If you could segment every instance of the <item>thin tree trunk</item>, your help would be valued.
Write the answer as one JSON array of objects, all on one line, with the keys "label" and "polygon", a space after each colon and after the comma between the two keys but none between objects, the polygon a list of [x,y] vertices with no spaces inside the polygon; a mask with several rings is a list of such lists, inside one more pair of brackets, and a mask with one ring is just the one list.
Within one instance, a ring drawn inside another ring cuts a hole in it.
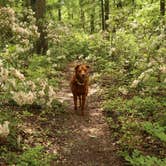
[{"label": "thin tree trunk", "polygon": [[105,0],[105,30],[109,31],[108,30],[108,26],[109,14],[110,10],[109,5],[109,0]]},{"label": "thin tree trunk", "polygon": [[105,31],[105,21],[104,8],[104,2],[105,1],[101,0],[101,18],[102,26],[102,30]]},{"label": "thin tree trunk", "polygon": [[90,32],[93,33],[94,33],[95,28],[94,21],[94,17],[95,19],[94,15],[95,11],[94,10],[91,14],[90,19]]},{"label": "thin tree trunk", "polygon": [[80,12],[80,17],[82,28],[85,29],[85,15],[83,9],[81,7]]},{"label": "thin tree trunk", "polygon": [[61,8],[59,8],[58,11],[58,21],[61,21]]},{"label": "thin tree trunk", "polygon": [[61,0],[59,0],[58,3],[58,21],[61,21],[62,20],[61,7]]},{"label": "thin tree trunk", "polygon": [[46,52],[48,48],[48,44],[46,40],[46,35],[48,34],[46,34],[43,22],[42,22],[44,18],[46,10],[46,0],[35,0],[31,0],[31,2],[33,1],[35,4],[35,16],[37,21],[38,31],[40,34],[40,35],[39,39],[36,44],[36,50],[37,54],[46,54]]},{"label": "thin tree trunk", "polygon": [[160,0],[160,12],[163,17],[165,14],[165,0]]},{"label": "thin tree trunk", "polygon": [[44,18],[45,13],[46,9],[46,4],[45,0],[36,0],[35,7],[36,11],[35,9],[35,13],[37,20]]},{"label": "thin tree trunk", "polygon": [[122,8],[123,4],[122,6],[122,1],[120,0],[119,1],[117,4],[117,8]]}]

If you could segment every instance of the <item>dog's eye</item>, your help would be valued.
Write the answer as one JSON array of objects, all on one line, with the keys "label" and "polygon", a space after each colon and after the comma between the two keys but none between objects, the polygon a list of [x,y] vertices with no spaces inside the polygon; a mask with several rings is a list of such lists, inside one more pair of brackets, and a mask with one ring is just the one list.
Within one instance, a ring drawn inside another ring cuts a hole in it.
[{"label": "dog's eye", "polygon": [[86,73],[87,71],[87,69],[82,70]]}]

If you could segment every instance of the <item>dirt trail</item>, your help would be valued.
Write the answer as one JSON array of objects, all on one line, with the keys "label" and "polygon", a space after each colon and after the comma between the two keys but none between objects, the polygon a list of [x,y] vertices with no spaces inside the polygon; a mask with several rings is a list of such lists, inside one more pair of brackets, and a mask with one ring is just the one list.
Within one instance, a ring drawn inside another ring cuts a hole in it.
[{"label": "dirt trail", "polygon": [[[57,161],[51,165],[70,166],[120,166],[124,165],[121,159],[117,156],[116,152],[117,150],[111,138],[111,134],[105,118],[100,107],[100,88],[95,84],[91,85],[89,94],[88,99],[88,107],[86,110],[86,115],[83,117],[75,114],[73,110],[73,106],[72,95],[70,91],[69,84],[70,77],[73,72],[74,67],[76,63],[72,63],[67,66],[64,72],[65,81],[64,79],[61,84],[61,89],[57,95],[59,100],[67,105],[67,115],[65,115],[63,120],[62,120],[59,132],[57,153],[58,153],[59,157],[58,161]],[[57,143],[55,139],[56,145]]]}]

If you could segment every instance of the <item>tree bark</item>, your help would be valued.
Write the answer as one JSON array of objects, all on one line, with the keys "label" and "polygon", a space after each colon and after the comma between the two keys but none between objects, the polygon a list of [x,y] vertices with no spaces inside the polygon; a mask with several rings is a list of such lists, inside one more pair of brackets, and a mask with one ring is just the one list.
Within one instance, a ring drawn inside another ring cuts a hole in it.
[{"label": "tree bark", "polygon": [[81,25],[84,31],[85,27],[85,14],[82,8],[82,6],[80,10],[80,15]]},{"label": "tree bark", "polygon": [[46,54],[46,52],[48,48],[48,43],[46,39],[47,33],[46,34],[45,29],[43,21],[45,16],[46,8],[46,0],[32,0],[30,1],[31,3],[32,9],[34,10],[37,23],[38,29],[39,34],[40,32],[40,36],[37,42],[36,43],[36,53],[39,54]]},{"label": "tree bark", "polygon": [[105,31],[105,20],[104,7],[104,2],[105,1],[101,0],[101,18],[102,30]]},{"label": "tree bark", "polygon": [[85,13],[83,9],[83,1],[81,0],[79,0],[80,12],[80,19],[81,25],[84,31],[85,27]]},{"label": "tree bark", "polygon": [[165,14],[165,0],[160,0],[160,13],[163,17]]},{"label": "tree bark", "polygon": [[105,21],[104,19],[105,25],[105,30],[109,31],[108,30],[108,22],[107,22],[109,19],[109,14],[110,10],[109,5],[109,0],[105,0],[105,6],[104,4],[105,8]]},{"label": "tree bark", "polygon": [[35,3],[35,12],[36,18],[37,20],[42,19],[43,19],[46,11],[46,4],[45,0],[36,0]]},{"label": "tree bark", "polygon": [[122,8],[123,4],[122,6],[122,1],[120,0],[119,1],[117,4],[117,8]]},{"label": "tree bark", "polygon": [[61,6],[61,0],[59,0],[58,3],[58,21],[61,21],[62,19]]},{"label": "tree bark", "polygon": [[94,20],[95,16],[94,18],[95,15],[93,14],[95,13],[94,10],[91,14],[90,19],[90,32],[93,33],[94,33],[95,29]]}]

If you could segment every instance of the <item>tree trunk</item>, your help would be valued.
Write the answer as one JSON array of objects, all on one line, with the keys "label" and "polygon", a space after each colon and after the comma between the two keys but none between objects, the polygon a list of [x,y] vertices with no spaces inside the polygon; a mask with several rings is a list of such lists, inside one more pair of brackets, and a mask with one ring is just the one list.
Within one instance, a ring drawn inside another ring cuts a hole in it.
[{"label": "tree trunk", "polygon": [[61,21],[62,20],[61,7],[61,0],[59,0],[58,3],[58,21]]},{"label": "tree trunk", "polygon": [[108,26],[109,14],[110,10],[109,5],[109,0],[105,0],[105,22],[104,20],[105,24],[105,30],[109,31],[108,30]]},{"label": "tree trunk", "polygon": [[165,14],[165,0],[160,0],[160,12],[163,17]]},{"label": "tree trunk", "polygon": [[94,10],[91,14],[90,19],[90,32],[93,33],[94,33],[95,28],[94,21],[94,17],[95,19],[94,15],[95,11]]},{"label": "tree trunk", "polygon": [[36,53],[39,54],[46,54],[46,52],[48,48],[48,44],[46,40],[47,33],[46,35],[44,24],[43,22],[46,10],[46,0],[31,0],[31,4],[32,8],[35,12],[35,16],[37,21],[38,31],[40,34],[40,36],[36,44]]},{"label": "tree trunk", "polygon": [[123,4],[122,6],[122,2],[123,1],[119,0],[117,4],[117,8],[122,8]]},{"label": "tree trunk", "polygon": [[45,14],[46,8],[46,4],[45,0],[36,0],[35,7],[35,13],[37,20],[42,19],[43,19]]},{"label": "tree trunk", "polygon": [[84,31],[85,27],[85,14],[81,6],[80,13],[80,17],[81,25]]},{"label": "tree trunk", "polygon": [[61,21],[61,8],[59,8],[58,11],[58,21]]},{"label": "tree trunk", "polygon": [[105,20],[104,7],[104,2],[105,1],[101,0],[101,18],[102,30],[105,31]]},{"label": "tree trunk", "polygon": [[83,1],[81,0],[79,0],[80,12],[80,22],[83,29],[85,29],[85,14],[83,8]]}]

